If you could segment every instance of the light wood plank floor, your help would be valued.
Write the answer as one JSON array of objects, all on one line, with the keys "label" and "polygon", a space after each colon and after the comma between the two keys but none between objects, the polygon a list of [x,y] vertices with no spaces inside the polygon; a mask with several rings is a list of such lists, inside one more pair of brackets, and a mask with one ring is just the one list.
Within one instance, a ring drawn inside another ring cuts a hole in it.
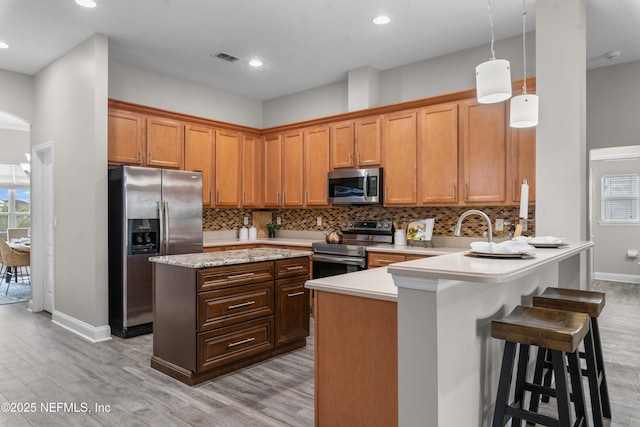
[{"label": "light wood plank floor", "polygon": [[[150,335],[124,340],[116,338],[106,343],[92,344],[51,323],[50,316],[45,313],[34,314],[27,311],[25,303],[0,306],[0,404],[7,402],[15,404],[36,403],[37,411],[26,413],[0,413],[0,426],[201,426],[292,426],[301,427],[313,425],[313,338],[309,338],[307,347],[194,387],[184,385],[156,371],[149,367],[152,339]],[[640,285],[597,282],[595,288],[607,291],[607,304],[600,321],[614,416],[610,427],[640,427]],[[76,413],[62,407],[56,409],[57,404],[77,404]],[[95,404],[109,405],[109,412],[95,412]],[[42,411],[40,403],[49,404],[49,413]],[[92,413],[82,413],[85,403]]]}]

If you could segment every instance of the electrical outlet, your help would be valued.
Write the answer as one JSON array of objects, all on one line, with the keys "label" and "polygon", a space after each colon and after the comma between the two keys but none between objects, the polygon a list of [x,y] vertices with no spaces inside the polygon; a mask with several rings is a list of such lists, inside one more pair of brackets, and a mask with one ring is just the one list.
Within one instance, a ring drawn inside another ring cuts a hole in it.
[{"label": "electrical outlet", "polygon": [[277,225],[281,225],[281,223],[282,221],[280,216],[279,215],[276,219],[276,223]]},{"label": "electrical outlet", "polygon": [[503,231],[504,229],[504,219],[498,218],[495,222],[495,230],[498,231]]},{"label": "electrical outlet", "polygon": [[249,221],[249,220],[248,216],[245,216],[244,219],[244,225],[248,225]]},{"label": "electrical outlet", "polygon": [[322,224],[322,217],[318,216],[317,219],[317,226],[321,226]]}]

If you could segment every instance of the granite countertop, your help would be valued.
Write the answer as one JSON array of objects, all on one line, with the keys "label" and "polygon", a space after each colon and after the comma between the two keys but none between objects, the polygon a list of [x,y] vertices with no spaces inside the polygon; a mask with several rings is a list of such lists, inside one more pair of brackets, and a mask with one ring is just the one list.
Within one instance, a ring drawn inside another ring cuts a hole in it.
[{"label": "granite countertop", "polygon": [[215,252],[160,256],[150,257],[149,261],[157,263],[196,269],[213,267],[227,265],[248,263],[300,257],[307,257],[311,255],[312,251],[269,248],[256,248],[252,249],[246,249]]}]

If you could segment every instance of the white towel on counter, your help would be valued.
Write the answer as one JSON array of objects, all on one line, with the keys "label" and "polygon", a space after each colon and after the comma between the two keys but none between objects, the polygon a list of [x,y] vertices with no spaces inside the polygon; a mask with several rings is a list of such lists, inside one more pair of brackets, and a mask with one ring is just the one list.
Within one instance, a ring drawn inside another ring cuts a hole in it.
[{"label": "white towel on counter", "polygon": [[513,240],[508,240],[500,243],[479,241],[470,243],[472,251],[478,252],[502,254],[522,254],[534,250],[535,248],[529,245],[525,239],[515,239]]}]

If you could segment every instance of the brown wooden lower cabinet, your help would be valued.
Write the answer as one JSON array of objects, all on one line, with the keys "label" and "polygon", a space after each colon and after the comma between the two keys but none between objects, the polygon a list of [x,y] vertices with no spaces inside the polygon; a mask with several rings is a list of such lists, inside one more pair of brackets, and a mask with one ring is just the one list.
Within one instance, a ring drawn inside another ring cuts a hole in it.
[{"label": "brown wooden lower cabinet", "polygon": [[397,329],[397,302],[393,302],[339,294],[323,291],[316,291],[315,304],[315,427],[347,427],[356,426],[379,427],[393,427],[398,425],[398,364]]},{"label": "brown wooden lower cabinet", "polygon": [[303,286],[309,278],[310,262],[308,256],[288,259],[239,264],[209,268],[195,269],[156,263],[154,267],[154,323],[152,367],[189,385],[193,385],[271,357],[306,345],[306,338],[309,334],[309,290]]}]

